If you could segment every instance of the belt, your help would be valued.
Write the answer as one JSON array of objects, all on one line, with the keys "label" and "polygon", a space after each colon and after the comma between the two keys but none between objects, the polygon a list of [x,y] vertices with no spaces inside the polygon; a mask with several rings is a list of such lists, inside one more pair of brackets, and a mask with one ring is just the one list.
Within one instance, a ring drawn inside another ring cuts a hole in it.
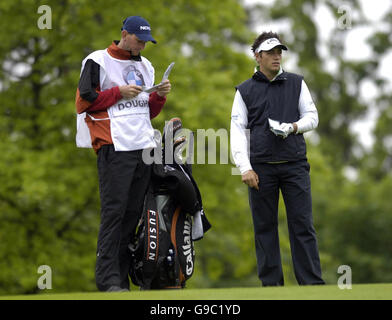
[{"label": "belt", "polygon": [[269,164],[278,164],[287,163],[290,161],[276,161],[272,162],[266,162]]}]

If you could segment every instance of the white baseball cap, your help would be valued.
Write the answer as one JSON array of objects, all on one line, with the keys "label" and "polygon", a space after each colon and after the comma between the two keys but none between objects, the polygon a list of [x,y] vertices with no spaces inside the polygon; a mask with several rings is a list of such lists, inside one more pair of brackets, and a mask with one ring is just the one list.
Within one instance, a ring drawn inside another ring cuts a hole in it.
[{"label": "white baseball cap", "polygon": [[281,43],[277,38],[269,38],[262,42],[259,46],[255,51],[257,53],[259,53],[261,51],[268,51],[275,47],[279,46],[280,47],[284,50],[288,50],[286,46]]}]

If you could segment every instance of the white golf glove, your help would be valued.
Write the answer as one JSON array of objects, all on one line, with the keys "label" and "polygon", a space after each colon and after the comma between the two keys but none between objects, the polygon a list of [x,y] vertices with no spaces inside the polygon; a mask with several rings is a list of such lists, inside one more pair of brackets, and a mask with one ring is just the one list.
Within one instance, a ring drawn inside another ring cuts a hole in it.
[{"label": "white golf glove", "polygon": [[284,139],[288,137],[287,136],[293,132],[294,130],[293,124],[289,123],[281,123],[280,127],[283,132],[284,130],[284,135],[281,136],[284,138]]}]

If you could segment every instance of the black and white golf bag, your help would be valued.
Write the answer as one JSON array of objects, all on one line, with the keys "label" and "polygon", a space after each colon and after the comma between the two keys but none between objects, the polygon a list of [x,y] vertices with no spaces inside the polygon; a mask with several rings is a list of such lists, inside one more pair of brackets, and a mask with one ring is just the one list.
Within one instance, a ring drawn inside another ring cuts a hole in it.
[{"label": "black and white golf bag", "polygon": [[[196,183],[192,176],[191,165],[165,159],[163,147],[163,163],[153,163],[151,182],[145,200],[143,212],[138,227],[135,238],[129,246],[131,252],[132,260],[130,275],[132,282],[143,290],[170,288],[184,288],[186,281],[193,275],[195,258],[194,241],[200,240],[205,232],[211,227],[204,213],[200,193]],[[187,141],[187,137],[182,134],[182,125],[180,119],[174,118],[167,123],[164,129],[163,144],[166,148],[169,146],[173,152],[181,152]],[[170,144],[166,141],[169,136]]]}]

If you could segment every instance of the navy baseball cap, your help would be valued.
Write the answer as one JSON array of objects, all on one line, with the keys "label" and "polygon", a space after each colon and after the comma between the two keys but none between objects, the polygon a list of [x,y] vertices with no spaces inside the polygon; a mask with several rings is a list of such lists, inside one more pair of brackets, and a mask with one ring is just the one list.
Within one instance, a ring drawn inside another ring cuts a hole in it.
[{"label": "navy baseball cap", "polygon": [[121,30],[125,30],[129,33],[131,34],[135,34],[140,40],[145,41],[150,41],[156,44],[156,40],[152,37],[151,32],[150,24],[143,18],[139,16],[131,16],[126,18],[123,22],[123,26],[122,26]]}]

